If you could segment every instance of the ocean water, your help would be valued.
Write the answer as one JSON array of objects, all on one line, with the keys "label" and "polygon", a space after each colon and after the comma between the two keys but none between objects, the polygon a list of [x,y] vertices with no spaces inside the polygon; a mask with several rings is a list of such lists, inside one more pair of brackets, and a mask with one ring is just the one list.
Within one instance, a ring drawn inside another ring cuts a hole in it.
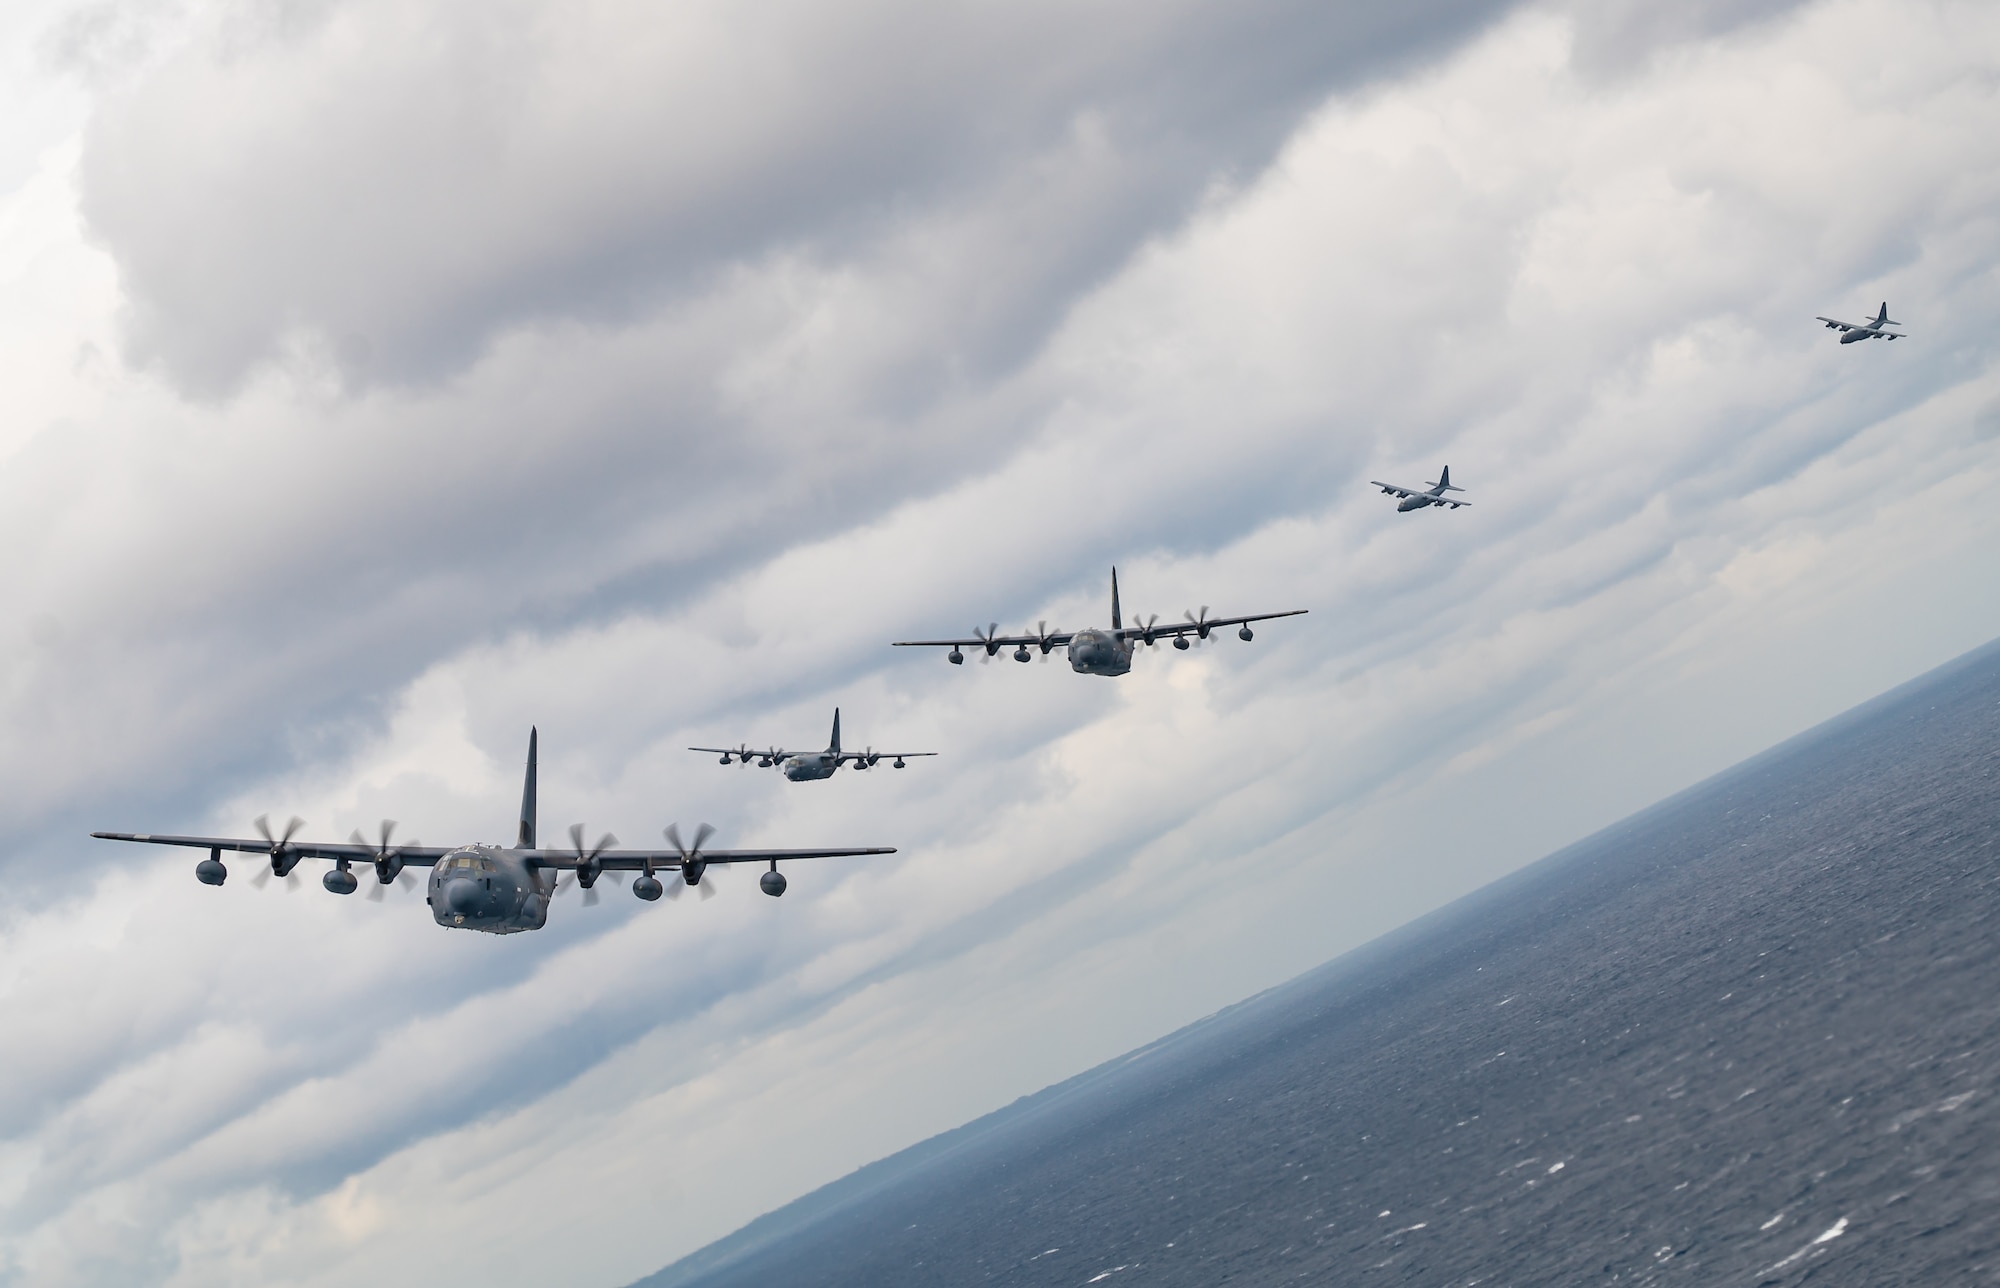
[{"label": "ocean water", "polygon": [[1138,1052],[840,1181],[642,1282],[650,1288],[766,1286],[1367,1284],[1959,1284],[2000,1280],[2000,648],[1990,646],[1365,948]]}]

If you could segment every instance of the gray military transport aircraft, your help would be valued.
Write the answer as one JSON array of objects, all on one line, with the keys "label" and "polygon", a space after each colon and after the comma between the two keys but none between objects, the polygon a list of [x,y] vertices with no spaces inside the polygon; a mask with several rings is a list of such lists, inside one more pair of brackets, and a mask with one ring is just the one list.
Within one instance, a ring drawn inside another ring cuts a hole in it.
[{"label": "gray military transport aircraft", "polygon": [[551,899],[573,884],[582,888],[586,905],[597,902],[596,883],[606,873],[638,871],[631,890],[641,900],[654,901],[667,891],[655,872],[678,872],[671,896],[695,886],[706,899],[715,893],[705,871],[716,864],[769,863],[758,884],[767,896],[782,896],[788,884],[777,863],[800,859],[896,853],[886,847],[776,850],[702,850],[713,829],[702,823],[691,845],[684,845],[674,824],[663,831],[671,850],[616,850],[616,838],[606,833],[593,848],[585,849],[583,825],[570,827],[570,851],[536,849],[537,732],[531,732],[517,842],[511,847],[477,843],[449,848],[390,845],[394,822],[383,821],[379,843],[370,845],[356,832],[350,845],[293,841],[303,822],[295,818],[274,838],[263,815],[254,821],[261,840],[96,832],[94,838],[209,849],[209,856],[195,866],[198,880],[220,887],[228,876],[221,855],[224,850],[268,855],[268,869],[258,872],[257,885],[276,875],[296,887],[295,867],[306,858],[330,859],[336,866],[322,877],[329,892],[346,896],[358,888],[353,864],[372,864],[377,880],[371,898],[405,875],[405,867],[432,867],[426,897],[438,925],[501,934],[538,929],[546,924]]},{"label": "gray military transport aircraft", "polygon": [[1432,506],[1459,508],[1470,504],[1445,496],[1445,492],[1461,492],[1465,490],[1450,483],[1449,467],[1441,469],[1440,480],[1426,485],[1427,490],[1419,490],[1372,480],[1371,485],[1380,488],[1383,493],[1403,498],[1397,507],[1397,512],[1408,512]]},{"label": "gray military transport aircraft", "polygon": [[1886,327],[1903,325],[1887,317],[1887,303],[1883,301],[1876,317],[1863,324],[1853,324],[1822,316],[1815,319],[1825,324],[1828,329],[1836,329],[1842,332],[1838,342],[1843,345],[1876,338],[1891,340],[1902,337],[1905,333],[1887,330]]},{"label": "gray military transport aircraft", "polygon": [[852,763],[857,771],[870,768],[884,758],[890,758],[894,769],[906,768],[906,758],[936,756],[935,752],[913,753],[876,752],[872,746],[863,751],[843,751],[840,744],[840,713],[837,707],[834,713],[830,745],[826,750],[814,752],[792,752],[774,748],[759,753],[740,744],[736,749],[692,747],[688,750],[720,755],[720,764],[727,765],[733,762],[748,765],[754,759],[759,767],[770,768],[776,765],[787,779],[794,782],[820,780],[832,777],[842,763]]},{"label": "gray military transport aircraft", "polygon": [[958,666],[964,662],[963,647],[983,648],[982,661],[990,660],[1004,646],[1015,645],[1012,657],[1023,664],[1031,660],[1030,645],[1037,649],[1045,661],[1054,648],[1065,648],[1073,672],[1110,677],[1122,676],[1130,671],[1136,642],[1151,646],[1160,638],[1171,638],[1175,649],[1188,650],[1190,634],[1206,642],[1214,628],[1239,625],[1238,637],[1248,643],[1255,636],[1247,623],[1304,614],[1307,609],[1236,617],[1209,618],[1206,605],[1197,613],[1184,613],[1185,623],[1158,624],[1157,614],[1129,627],[1122,624],[1115,566],[1111,578],[1111,625],[1108,630],[1093,628],[1072,632],[1048,631],[1043,621],[1034,635],[998,636],[996,622],[972,638],[895,642],[896,647],[949,646],[948,662]]}]

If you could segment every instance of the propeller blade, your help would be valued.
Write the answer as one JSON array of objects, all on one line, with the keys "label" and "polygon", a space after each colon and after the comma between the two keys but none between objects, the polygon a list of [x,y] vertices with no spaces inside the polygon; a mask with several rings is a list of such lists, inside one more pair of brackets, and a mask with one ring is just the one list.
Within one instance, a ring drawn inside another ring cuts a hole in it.
[{"label": "propeller blade", "polygon": [[677,877],[666,882],[665,895],[670,900],[679,900],[686,889],[686,883]]},{"label": "propeller blade", "polygon": [[384,902],[385,887],[378,881],[369,886],[366,899],[371,902]]},{"label": "propeller blade", "polygon": [[715,830],[710,824],[703,822],[697,826],[694,842],[691,846],[684,844],[681,838],[676,824],[670,823],[664,830],[664,836],[680,855],[684,861],[691,861],[698,856],[702,847]]},{"label": "propeller blade", "polygon": [[585,890],[582,899],[582,907],[596,907],[600,902],[600,897],[595,885]]},{"label": "propeller blade", "polygon": [[260,867],[257,873],[251,880],[252,885],[256,888],[261,890],[267,885],[272,875],[271,868],[267,864]]},{"label": "propeller blade", "polygon": [[700,899],[706,901],[713,898],[718,892],[715,884],[705,871],[697,888]]},{"label": "propeller blade", "polygon": [[287,893],[294,892],[301,888],[302,883],[296,868],[284,878]]},{"label": "propeller blade", "polygon": [[293,836],[304,826],[304,821],[295,815],[290,819],[281,835],[275,838],[270,833],[268,815],[259,815],[253,822],[253,826],[270,846],[270,852],[274,858],[280,854],[288,844]]}]

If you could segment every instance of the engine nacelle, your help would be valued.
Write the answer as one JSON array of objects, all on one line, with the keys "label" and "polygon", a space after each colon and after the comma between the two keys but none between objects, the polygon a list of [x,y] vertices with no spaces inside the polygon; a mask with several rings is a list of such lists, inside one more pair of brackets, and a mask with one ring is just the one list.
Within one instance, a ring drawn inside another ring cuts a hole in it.
[{"label": "engine nacelle", "polygon": [[785,893],[788,883],[786,877],[774,869],[761,874],[759,881],[760,889],[767,895],[773,897],[780,897]]},{"label": "engine nacelle", "polygon": [[661,882],[652,876],[642,874],[633,881],[632,888],[633,894],[642,900],[650,902],[660,899],[664,891]]},{"label": "engine nacelle", "polygon": [[1240,628],[1238,634],[1240,639],[1246,642],[1250,641],[1255,637],[1250,627],[1246,624]]},{"label": "engine nacelle", "polygon": [[216,858],[211,857],[198,863],[195,870],[198,880],[205,884],[218,887],[223,885],[227,876],[226,866]]},{"label": "engine nacelle", "polygon": [[324,888],[332,893],[343,895],[351,894],[356,890],[358,883],[353,873],[343,868],[335,868],[325,873],[322,880]]}]

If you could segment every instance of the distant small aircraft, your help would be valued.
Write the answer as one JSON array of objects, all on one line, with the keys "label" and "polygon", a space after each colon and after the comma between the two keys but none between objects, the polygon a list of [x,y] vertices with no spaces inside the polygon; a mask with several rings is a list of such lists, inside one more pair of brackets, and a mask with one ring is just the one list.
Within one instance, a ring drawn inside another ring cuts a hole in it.
[{"label": "distant small aircraft", "polygon": [[640,900],[657,901],[665,890],[655,871],[678,871],[671,894],[696,886],[705,900],[715,893],[705,870],[716,864],[770,863],[758,882],[765,895],[781,896],[788,886],[777,862],[800,859],[896,853],[893,848],[703,851],[702,846],[714,830],[705,823],[698,828],[692,845],[683,845],[676,826],[669,824],[664,833],[671,850],[613,850],[617,838],[607,834],[586,851],[582,824],[570,827],[571,851],[536,849],[537,734],[531,731],[517,843],[512,848],[479,843],[450,848],[389,845],[395,822],[383,821],[378,845],[370,845],[356,832],[350,845],[293,841],[303,822],[295,818],[274,838],[263,815],[254,821],[259,840],[93,832],[95,838],[209,849],[209,857],[196,865],[196,877],[205,884],[221,886],[227,877],[221,851],[267,854],[269,863],[252,882],[260,886],[274,875],[296,888],[295,867],[306,858],[329,859],[336,865],[321,880],[328,892],[351,895],[359,884],[351,866],[372,863],[378,880],[368,897],[378,900],[384,887],[407,878],[406,867],[432,867],[426,898],[439,925],[498,934],[540,929],[546,922],[551,899],[574,885],[583,888],[585,906],[597,903],[596,883],[606,872],[639,871],[631,890]]},{"label": "distant small aircraft", "polygon": [[1907,334],[1888,330],[1886,327],[1903,325],[1887,317],[1886,300],[1881,306],[1876,317],[1863,324],[1853,324],[1822,316],[1815,319],[1822,322],[1830,329],[1836,329],[1842,332],[1839,342],[1844,345],[1875,338],[1891,340]]},{"label": "distant small aircraft", "polygon": [[740,746],[734,749],[693,747],[689,750],[720,755],[720,763],[726,765],[734,762],[747,765],[754,759],[760,767],[768,768],[776,766],[788,780],[796,782],[831,778],[842,763],[852,762],[856,770],[868,769],[884,758],[891,758],[893,768],[904,769],[906,758],[934,756],[939,753],[900,753],[876,752],[870,747],[863,751],[842,751],[840,739],[840,712],[835,708],[830,745],[825,751],[796,753],[774,748],[759,752]]},{"label": "distant small aircraft", "polygon": [[1159,625],[1157,613],[1128,628],[1122,622],[1115,566],[1111,578],[1111,628],[1050,632],[1043,621],[1034,635],[999,637],[996,622],[972,638],[895,642],[896,647],[949,646],[947,660],[955,666],[964,663],[963,647],[978,647],[984,651],[983,661],[992,659],[1002,647],[1013,645],[1013,659],[1026,664],[1031,658],[1030,645],[1037,649],[1045,661],[1054,648],[1066,648],[1070,666],[1077,673],[1114,677],[1130,672],[1135,642],[1151,646],[1160,638],[1171,638],[1176,649],[1187,650],[1191,633],[1206,642],[1214,628],[1239,625],[1238,637],[1247,642],[1255,637],[1247,623],[1304,614],[1307,609],[1227,618],[1210,618],[1204,605],[1198,614],[1184,613],[1185,622]]},{"label": "distant small aircraft", "polygon": [[1448,465],[1441,470],[1440,480],[1426,485],[1428,490],[1417,490],[1397,485],[1371,480],[1371,485],[1380,488],[1383,493],[1403,498],[1397,508],[1397,512],[1408,512],[1435,505],[1440,507],[1459,508],[1470,504],[1445,496],[1445,492],[1461,492],[1465,490],[1450,483]]}]

